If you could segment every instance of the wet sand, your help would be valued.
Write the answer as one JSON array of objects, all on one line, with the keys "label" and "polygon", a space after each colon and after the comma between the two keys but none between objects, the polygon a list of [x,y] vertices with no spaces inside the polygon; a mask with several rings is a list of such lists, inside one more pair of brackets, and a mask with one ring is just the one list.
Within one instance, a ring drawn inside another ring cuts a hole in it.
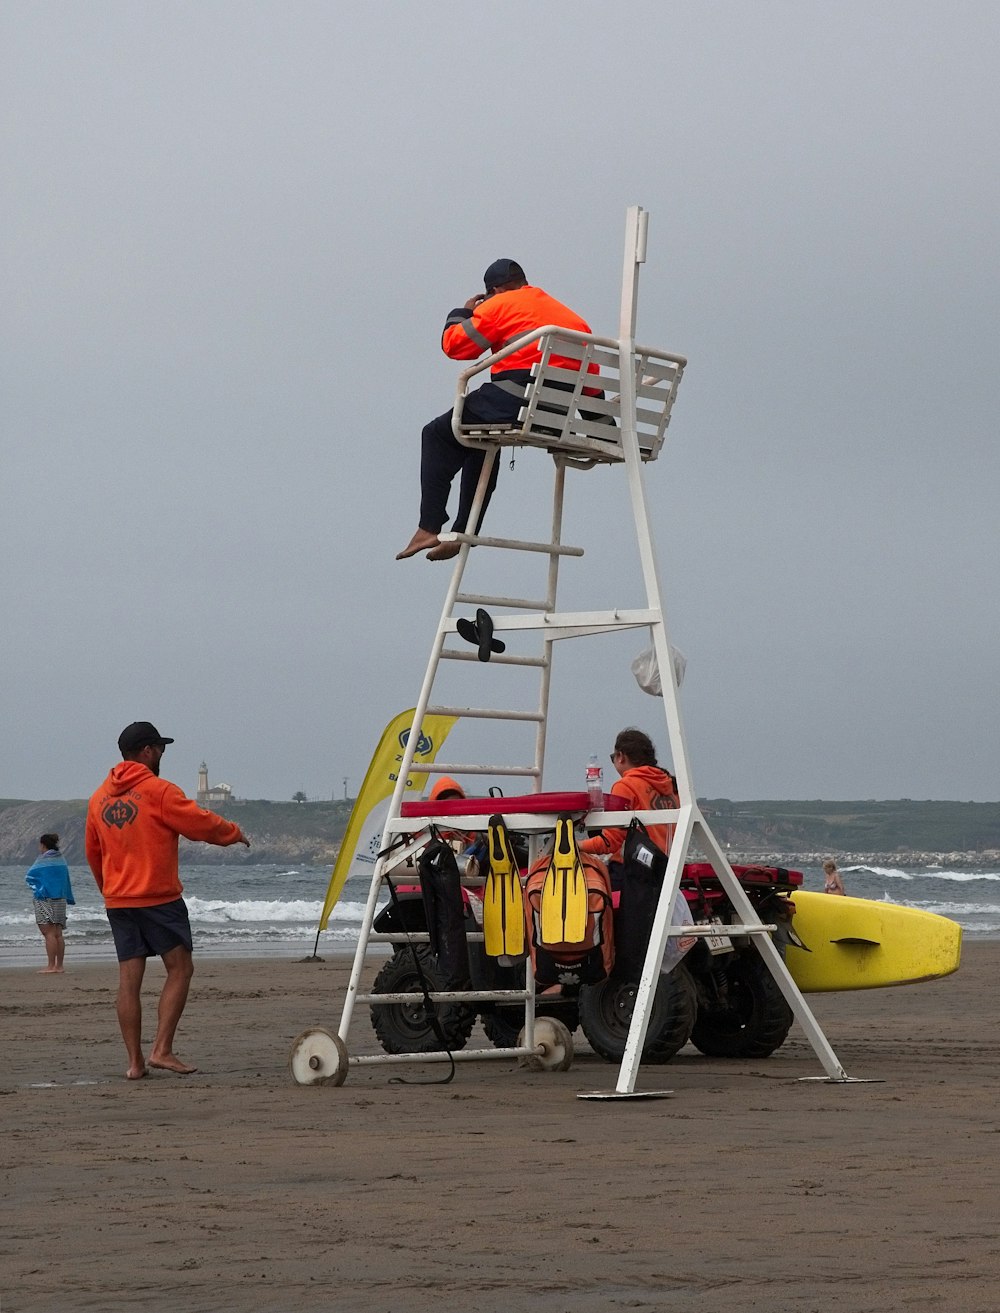
[{"label": "wet sand", "polygon": [[[143,1308],[191,1313],[236,1309],[595,1313],[610,1310],[798,1313],[957,1309],[996,1313],[1000,1260],[996,1207],[1000,942],[967,943],[961,971],[944,981],[894,990],[809,997],[846,1071],[885,1082],[847,1086],[797,1082],[823,1071],[797,1027],[777,1054],[764,1061],[710,1061],[689,1047],[668,1066],[642,1069],[640,1088],[673,1088],[671,1099],[624,1104],[580,1102],[578,1090],[614,1087],[618,1070],[589,1054],[583,1041],[568,1073],[532,1073],[506,1061],[460,1064],[451,1085],[396,1084],[444,1075],[439,1065],[353,1068],[343,1088],[296,1086],[286,1067],[291,1041],[310,1025],[337,1026],[348,967],[346,961],[200,961],[176,1050],[201,1070],[186,1079],[159,1072],[129,1084],[114,1014],[115,964],[73,966],[61,978],[15,968],[0,972],[3,1024],[0,1082],[5,1210],[0,1299],[2,1313]],[[376,1051],[365,1007],[349,1036],[352,1052]],[[147,972],[147,1033],[162,970],[156,962]]]}]

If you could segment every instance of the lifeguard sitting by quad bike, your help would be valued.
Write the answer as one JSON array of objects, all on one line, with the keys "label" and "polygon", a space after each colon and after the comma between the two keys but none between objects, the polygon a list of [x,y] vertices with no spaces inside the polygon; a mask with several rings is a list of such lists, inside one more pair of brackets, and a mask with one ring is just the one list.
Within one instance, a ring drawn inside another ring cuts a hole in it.
[{"label": "lifeguard sitting by quad bike", "polygon": [[[560,813],[551,849],[527,864],[527,845],[507,832],[501,811],[549,809],[548,794],[491,802],[466,798],[454,780],[439,779],[429,799],[436,815],[481,815],[495,805],[486,836],[435,832],[418,859],[419,887],[414,887],[412,871],[398,870],[389,878],[390,902],[377,916],[373,928],[380,933],[428,933],[430,942],[401,942],[376,977],[373,993],[414,993],[413,1001],[371,1007],[373,1027],[383,1048],[393,1054],[462,1049],[479,1018],[490,1041],[498,1048],[515,1047],[524,1024],[524,1006],[499,1003],[426,1003],[426,992],[473,989],[482,992],[524,989],[529,955],[535,979],[535,1015],[555,1017],[572,1032],[579,1025],[592,1049],[607,1061],[621,1062],[667,859],[673,826],[644,827],[639,821],[576,841],[575,827],[587,807]],[[740,920],[710,864],[686,863],[671,922],[718,923],[718,935],[669,939],[652,1007],[642,1058],[647,1063],[667,1063],[689,1040],[707,1056],[763,1058],[778,1048],[788,1035],[793,1014],[749,937],[726,936],[725,926]],[[629,811],[677,806],[673,776],[656,766],[651,743],[639,730],[620,733],[612,759],[622,777],[606,797],[606,808],[624,803]],[[762,921],[776,924],[775,940],[780,950],[788,940],[793,909],[788,896],[802,883],[802,873],[775,867],[737,865],[732,868]],[[612,857],[607,866],[596,854]]]}]

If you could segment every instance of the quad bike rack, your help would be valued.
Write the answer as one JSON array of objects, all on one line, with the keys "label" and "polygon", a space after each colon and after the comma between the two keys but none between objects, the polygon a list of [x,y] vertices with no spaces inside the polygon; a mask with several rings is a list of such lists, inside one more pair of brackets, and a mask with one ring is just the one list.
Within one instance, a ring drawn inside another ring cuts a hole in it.
[{"label": "quad bike rack", "polygon": [[[676,810],[627,812],[647,824],[676,826],[614,1094],[596,1091],[579,1097],[650,1097],[656,1091],[636,1091],[640,1061],[667,942],[671,936],[717,933],[717,927],[671,926],[671,916],[689,849],[695,844],[707,858],[743,924],[726,926],[726,934],[750,936],[822,1065],[826,1081],[850,1081],[769,936],[774,926],[763,923],[698,807],[689,765],[642,469],[658,457],[686,362],[683,357],[635,344],[638,268],[645,260],[648,214],[636,205],[627,211],[619,335],[615,340],[548,326],[521,338],[463,371],[458,381],[453,426],[458,441],[485,449],[485,459],[469,524],[477,525],[491,471],[503,446],[538,446],[551,454],[554,464],[551,533],[548,541],[528,541],[466,533],[441,533],[441,541],[460,545],[442,609],[383,834],[382,850],[398,845],[376,862],[337,1035],[322,1029],[306,1030],[294,1043],[289,1063],[296,1082],[342,1084],[352,1065],[521,1058],[543,1069],[566,1069],[573,1059],[572,1039],[564,1026],[548,1017],[536,1018],[534,985],[528,960],[524,989],[429,992],[433,1003],[523,1003],[524,1027],[515,1046],[445,1052],[350,1054],[348,1044],[355,1006],[420,1005],[423,993],[361,993],[362,976],[371,943],[428,942],[427,932],[377,933],[372,925],[391,870],[418,854],[429,841],[432,825],[456,824],[446,804],[403,805],[408,780],[418,773],[523,778],[544,808],[543,778],[553,647],[558,641],[625,630],[648,631],[659,667],[667,735],[680,800]],[[603,463],[625,467],[646,599],[644,608],[561,613],[555,606],[561,558],[583,556],[584,550],[561,542],[566,471]],[[487,667],[513,667],[537,678],[537,700],[521,709],[457,706],[431,702],[442,662],[482,660],[476,650],[446,646],[471,608],[487,609],[495,634],[503,638],[535,635],[541,645],[529,655],[507,651],[490,655]],[[526,724],[535,731],[532,760],[524,764],[447,761],[428,765],[413,760],[425,714]],[[516,425],[487,428],[461,425],[462,402],[472,379],[533,339],[542,351]],[[547,584],[543,597],[502,596],[462,590],[472,548],[548,556]],[[558,812],[532,809],[506,815],[508,829],[532,836],[533,850],[555,827]],[[490,815],[501,809],[495,799],[484,799],[481,814],[462,813],[461,829],[486,831]],[[620,810],[588,811],[587,828],[623,824]],[[602,398],[584,394],[591,362],[599,367]],[[579,360],[579,369],[559,368],[552,356]]]}]

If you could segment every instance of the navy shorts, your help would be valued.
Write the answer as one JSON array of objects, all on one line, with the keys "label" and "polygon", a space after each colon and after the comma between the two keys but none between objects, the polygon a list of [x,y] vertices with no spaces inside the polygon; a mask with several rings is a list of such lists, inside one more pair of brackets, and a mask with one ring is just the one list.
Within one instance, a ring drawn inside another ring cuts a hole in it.
[{"label": "navy shorts", "polygon": [[190,953],[193,948],[188,912],[184,900],[180,898],[166,904],[131,908],[107,908],[106,913],[110,924],[119,961],[152,956],[161,956],[179,946],[184,946]]}]

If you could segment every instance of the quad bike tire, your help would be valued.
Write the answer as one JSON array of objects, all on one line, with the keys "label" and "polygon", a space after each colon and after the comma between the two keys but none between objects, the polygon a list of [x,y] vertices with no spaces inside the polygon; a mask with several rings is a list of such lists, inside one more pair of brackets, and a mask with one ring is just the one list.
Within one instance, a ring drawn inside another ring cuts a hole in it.
[{"label": "quad bike tire", "polygon": [[730,955],[724,964],[713,967],[715,997],[710,998],[705,988],[700,989],[698,1013],[691,1035],[691,1041],[705,1056],[728,1058],[765,1058],[781,1046],[787,1036],[793,1020],[793,1014],[772,975],[755,949]]},{"label": "quad bike tire", "polygon": [[[442,1043],[431,1023],[423,997],[418,995],[412,1002],[371,1006],[373,1029],[383,1049],[390,1053],[420,1053],[461,1050],[469,1039],[476,1020],[476,1009],[466,1004],[450,1003],[437,1005],[437,1020],[446,1042]],[[430,991],[443,989],[438,962],[426,944],[400,947],[380,970],[374,982],[373,993],[421,992],[421,980],[412,955],[416,954]]]},{"label": "quad bike tire", "polygon": [[[659,976],[641,1060],[650,1064],[662,1064],[670,1061],[690,1038],[697,1011],[697,996],[693,980],[685,967],[681,964],[667,975]],[[619,1063],[623,1057],[638,989],[637,983],[617,979],[613,976],[597,984],[583,987],[579,995],[580,1025],[592,1049],[606,1061]]]}]

